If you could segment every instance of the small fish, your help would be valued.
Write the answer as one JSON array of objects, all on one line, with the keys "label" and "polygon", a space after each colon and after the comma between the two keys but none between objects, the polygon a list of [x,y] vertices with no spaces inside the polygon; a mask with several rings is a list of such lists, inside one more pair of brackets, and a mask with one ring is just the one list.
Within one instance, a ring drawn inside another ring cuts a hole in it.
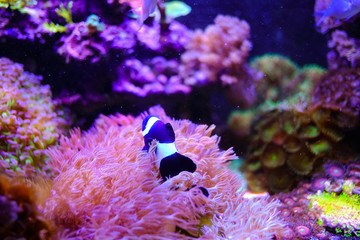
[{"label": "small fish", "polygon": [[192,10],[190,6],[185,3],[181,1],[171,1],[165,3],[165,10],[166,16],[169,16],[174,19],[175,18],[176,18],[190,14],[191,10]]},{"label": "small fish", "polygon": [[320,19],[316,24],[316,26],[318,26],[323,22],[325,18],[331,16],[339,20],[342,19],[348,19],[360,12],[360,0],[332,0],[330,6],[326,9],[322,11],[317,12],[314,14],[319,14],[323,16]]},{"label": "small fish", "polygon": [[141,9],[139,18],[139,22],[142,24],[151,14],[155,12],[156,7],[158,0],[141,0]]},{"label": "small fish", "polygon": [[170,123],[165,123],[158,118],[154,116],[150,115],[143,120],[142,127],[142,132],[144,139],[145,147],[142,149],[148,151],[151,143],[153,140],[157,140],[159,142],[156,149],[157,163],[162,177],[164,181],[179,174],[181,171],[195,172],[197,166],[191,159],[178,153],[175,143],[175,134],[173,129]]}]

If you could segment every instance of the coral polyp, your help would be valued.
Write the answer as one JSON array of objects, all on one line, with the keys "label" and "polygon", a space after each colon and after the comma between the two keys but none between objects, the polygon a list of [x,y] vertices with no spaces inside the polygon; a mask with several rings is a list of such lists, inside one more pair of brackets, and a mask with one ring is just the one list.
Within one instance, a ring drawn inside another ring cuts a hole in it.
[{"label": "coral polyp", "polygon": [[[331,123],[341,127],[351,127],[355,126],[358,119],[360,102],[360,93],[359,89],[360,85],[360,69],[356,68],[347,68],[334,71],[331,71],[320,79],[315,88],[312,94],[312,105],[319,106],[318,109],[322,112],[315,112],[319,115],[316,118],[325,120],[330,118],[333,122]],[[324,129],[328,126],[324,125]]]},{"label": "coral polyp", "polygon": [[[314,171],[316,163],[321,163],[321,159],[325,156],[331,153],[335,146],[342,138],[339,132],[340,128],[330,127],[328,123],[332,118],[319,118],[310,111],[297,111],[289,109],[290,110],[274,110],[263,113],[258,119],[253,126],[254,130],[248,158],[244,167],[250,171],[246,173],[250,189],[264,190],[269,189],[274,192],[283,191],[290,189],[304,177],[309,176]],[[258,178],[256,182],[259,186],[254,186],[254,182],[249,179]],[[263,180],[259,180],[259,174],[264,176]],[[257,165],[257,168],[249,167]],[[286,179],[293,179],[288,181]]]},{"label": "coral polyp", "polygon": [[336,227],[337,226],[344,229],[360,230],[360,195],[349,195],[346,193],[341,193],[339,196],[335,193],[322,192],[321,194],[309,195],[310,200],[312,208],[317,209],[321,211],[321,215],[319,217],[320,221],[325,222],[329,225]]},{"label": "coral polyp", "polygon": [[46,163],[47,158],[44,151],[50,146],[55,144],[64,126],[65,122],[56,111],[56,104],[51,99],[51,92],[49,86],[45,86],[40,85],[41,77],[34,75],[23,70],[23,66],[6,58],[0,58],[0,159],[1,164],[0,169],[9,172],[21,172],[25,174],[29,174],[34,171],[38,172],[43,170],[46,172],[50,170]]},{"label": "coral polyp", "polygon": [[[219,237],[240,239],[252,236],[267,239],[282,232],[283,223],[279,221],[278,201],[242,199],[241,181],[236,174],[226,167],[228,161],[236,158],[232,150],[222,151],[218,146],[219,139],[216,135],[210,136],[215,126],[197,125],[187,120],[173,120],[166,115],[163,109],[158,106],[150,109],[148,114],[158,116],[162,121],[171,123],[176,136],[175,140],[178,152],[190,158],[198,165],[194,173],[184,171],[164,182],[161,177],[156,162],[156,150],[157,143],[153,142],[148,153],[141,150],[144,145],[141,131],[142,117],[127,116],[120,114],[108,117],[100,116],[91,130],[82,133],[77,129],[70,132],[70,137],[62,137],[60,145],[49,150],[51,165],[58,174],[54,181],[52,195],[47,201],[45,209],[46,216],[54,219],[57,224],[75,231],[78,237],[89,238],[107,238],[110,231],[115,238],[174,239],[215,239]],[[204,195],[199,187],[206,188],[209,196]]]}]

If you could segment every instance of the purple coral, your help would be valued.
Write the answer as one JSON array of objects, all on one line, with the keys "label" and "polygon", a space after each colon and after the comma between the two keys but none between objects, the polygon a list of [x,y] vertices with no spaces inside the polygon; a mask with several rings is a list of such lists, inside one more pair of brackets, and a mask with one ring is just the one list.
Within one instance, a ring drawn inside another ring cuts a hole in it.
[{"label": "purple coral", "polygon": [[108,53],[110,49],[124,50],[132,49],[135,44],[134,35],[123,30],[121,26],[114,26],[104,25],[104,29],[100,31],[94,31],[93,26],[84,22],[74,23],[69,26],[70,35],[65,35],[59,40],[58,44],[59,46],[57,50],[59,54],[65,56],[67,63],[70,59],[83,60],[89,60],[93,63],[98,61]]},{"label": "purple coral", "polygon": [[331,39],[328,43],[328,46],[331,50],[327,56],[330,69],[337,69],[345,67],[351,67],[353,68],[360,67],[360,40],[351,37],[344,31],[339,30],[335,30],[331,35]]},{"label": "purple coral", "polygon": [[161,93],[169,94],[178,93],[189,93],[191,90],[190,86],[185,85],[182,80],[178,75],[178,67],[179,63],[175,59],[169,60],[159,56],[152,59],[148,65],[143,63],[137,59],[129,59],[124,62],[123,65],[118,68],[118,80],[113,83],[113,87],[114,91],[131,93],[137,96],[144,97],[150,94]]},{"label": "purple coral", "polygon": [[345,68],[343,69],[330,71],[325,75],[317,82],[314,90],[312,94],[312,102],[314,106],[320,106],[323,108],[330,109],[334,111],[338,111],[343,118],[343,119],[338,120],[337,124],[340,126],[350,126],[355,124],[353,118],[355,118],[359,115],[360,105],[360,68]]}]

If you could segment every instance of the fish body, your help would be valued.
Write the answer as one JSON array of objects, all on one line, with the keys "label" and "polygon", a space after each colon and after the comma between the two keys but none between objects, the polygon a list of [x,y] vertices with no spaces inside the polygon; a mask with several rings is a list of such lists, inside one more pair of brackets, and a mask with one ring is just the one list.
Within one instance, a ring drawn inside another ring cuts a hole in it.
[{"label": "fish body", "polygon": [[157,140],[158,144],[156,150],[157,165],[158,165],[161,175],[164,181],[179,174],[179,173],[183,171],[194,172],[197,166],[191,159],[185,156],[180,154],[177,149],[175,143],[175,134],[173,129],[170,123],[165,123],[155,116],[149,115],[143,120],[142,127],[142,132],[144,139],[145,147],[142,149],[148,151],[151,143],[153,140]]},{"label": "fish body", "polygon": [[339,20],[342,19],[348,19],[360,12],[360,0],[333,0],[328,8],[322,11],[317,12],[314,14],[322,14],[322,16],[318,22],[317,21],[316,26],[320,25],[324,20],[327,17],[331,16]]},{"label": "fish body", "polygon": [[157,3],[158,0],[141,0],[141,8],[139,20],[141,24],[155,11]]},{"label": "fish body", "polygon": [[165,10],[166,16],[170,16],[172,18],[176,18],[190,14],[191,10],[192,10],[190,6],[185,3],[181,1],[171,1],[165,3]]}]

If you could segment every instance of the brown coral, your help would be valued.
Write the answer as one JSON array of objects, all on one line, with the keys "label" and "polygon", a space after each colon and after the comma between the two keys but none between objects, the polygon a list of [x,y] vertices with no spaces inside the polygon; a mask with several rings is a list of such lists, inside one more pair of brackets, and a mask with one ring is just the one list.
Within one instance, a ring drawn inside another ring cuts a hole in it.
[{"label": "brown coral", "polygon": [[51,93],[49,85],[40,85],[41,77],[32,74],[24,71],[21,64],[15,63],[6,58],[1,58],[0,61],[0,157],[0,170],[13,171],[29,173],[36,169],[36,171],[43,170],[47,172],[48,168],[45,164],[46,158],[44,151],[49,146],[54,145],[62,131],[64,121],[55,111],[55,104],[51,99]]},{"label": "brown coral", "polygon": [[[150,108],[149,113],[171,123],[175,131],[177,147],[180,153],[194,160],[198,167],[195,173],[183,172],[163,183],[155,163],[155,141],[148,153],[141,150],[143,146],[143,138],[141,132],[142,117],[125,116],[120,114],[108,117],[102,116],[97,120],[95,126],[87,132],[82,133],[78,130],[72,131],[69,138],[63,137],[59,146],[50,150],[52,166],[60,174],[54,181],[53,194],[47,202],[45,212],[59,224],[77,231],[77,235],[85,238],[114,239],[126,238],[135,239],[141,236],[142,239],[189,239],[195,237],[206,239],[222,236],[226,239],[230,237],[255,235],[265,239],[281,230],[282,222],[278,221],[277,203],[250,201],[245,204],[255,210],[253,212],[261,215],[261,219],[271,227],[264,228],[259,225],[251,225],[250,221],[256,221],[256,217],[246,220],[241,217],[249,210],[241,207],[244,201],[238,191],[241,185],[239,178],[226,167],[226,161],[236,158],[232,150],[222,151],[218,148],[219,137],[210,135],[215,126],[196,125],[186,120],[175,121],[169,118],[160,107]],[[202,194],[199,186],[206,188],[210,195],[207,197]],[[234,226],[238,229],[244,228],[243,232],[235,231]]]},{"label": "brown coral", "polygon": [[282,110],[277,109],[263,113],[254,124],[254,129],[253,138],[250,144],[249,155],[245,166],[248,183],[249,188],[254,191],[262,191],[270,189],[273,192],[280,192],[289,190],[305,176],[309,176],[312,172],[316,164],[320,163],[322,158],[330,153],[336,143],[342,140],[341,129],[334,125],[330,125],[331,118],[328,118],[323,115],[318,118],[318,112],[302,112],[294,110]]},{"label": "brown coral", "polygon": [[300,91],[307,94],[312,90],[313,82],[316,82],[326,71],[317,65],[305,65],[304,67],[300,67],[288,58],[279,54],[266,54],[255,58],[251,61],[250,66],[258,71],[262,74],[261,79],[255,82],[259,102],[263,102],[267,100],[275,101],[282,100],[291,96],[292,96]]},{"label": "brown coral", "polygon": [[35,191],[31,184],[20,178],[10,178],[4,175],[0,175],[0,239],[30,239],[39,240],[52,239],[53,231],[51,223],[48,222],[40,215],[35,202]]}]

